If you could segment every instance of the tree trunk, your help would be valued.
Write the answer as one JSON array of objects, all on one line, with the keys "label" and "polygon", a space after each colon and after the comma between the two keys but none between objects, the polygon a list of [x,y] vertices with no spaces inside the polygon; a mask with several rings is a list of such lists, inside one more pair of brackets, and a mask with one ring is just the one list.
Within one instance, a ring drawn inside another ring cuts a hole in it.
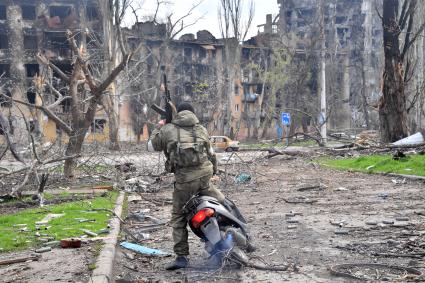
[{"label": "tree trunk", "polygon": [[406,99],[404,86],[404,80],[403,59],[400,53],[399,42],[399,34],[397,22],[398,10],[399,5],[398,0],[385,0],[383,6],[383,14],[384,44],[385,64],[383,78],[383,95],[380,100],[379,107],[380,129],[381,138],[383,142],[394,142],[408,136],[407,118]]},{"label": "tree trunk", "polygon": [[113,109],[110,109],[110,111],[107,111],[109,123],[109,141],[110,139],[109,149],[114,151],[118,151],[120,150],[119,139],[119,126],[118,116]]},{"label": "tree trunk", "polygon": [[[72,156],[77,155],[81,153],[82,147],[84,140],[86,134],[88,130],[88,128],[81,127],[81,128],[73,131],[69,139],[69,140],[66,151],[66,156]],[[64,167],[64,174],[65,178],[72,179],[75,177],[75,169],[77,165],[77,158],[73,158],[65,160]]]}]

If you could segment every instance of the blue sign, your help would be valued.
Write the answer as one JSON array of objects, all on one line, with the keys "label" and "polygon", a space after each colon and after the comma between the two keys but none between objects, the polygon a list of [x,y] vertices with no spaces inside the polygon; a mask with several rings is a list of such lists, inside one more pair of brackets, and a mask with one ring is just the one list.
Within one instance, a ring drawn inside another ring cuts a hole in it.
[{"label": "blue sign", "polygon": [[282,112],[281,115],[281,120],[283,125],[287,126],[291,124],[291,117],[290,113],[286,113]]}]

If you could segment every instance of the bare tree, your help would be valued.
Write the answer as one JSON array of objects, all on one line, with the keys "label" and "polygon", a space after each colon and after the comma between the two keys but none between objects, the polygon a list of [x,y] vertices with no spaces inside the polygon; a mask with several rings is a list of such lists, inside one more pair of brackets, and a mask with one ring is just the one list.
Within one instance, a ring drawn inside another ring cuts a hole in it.
[{"label": "bare tree", "polygon": [[240,43],[244,41],[250,29],[254,15],[254,5],[253,0],[249,1],[247,15],[244,15],[244,8],[242,0],[220,0],[220,6],[218,12],[218,17],[220,26],[221,34],[223,38],[224,46],[224,50],[226,61],[224,65],[225,85],[224,97],[220,99],[220,104],[223,104],[222,114],[219,118],[222,126],[222,130],[226,135],[230,135],[233,117],[232,116],[232,95],[234,92],[235,79],[240,78],[240,63],[241,47]]},{"label": "bare tree", "polygon": [[406,0],[402,1],[394,0],[385,0],[383,3],[382,23],[384,31],[384,44],[385,64],[383,77],[382,96],[379,103],[380,133],[383,142],[393,142],[405,137],[409,134],[408,123],[408,111],[406,87],[411,77],[413,65],[411,58],[409,58],[411,47],[425,27],[425,23],[415,29],[415,24],[417,8],[417,0]]}]

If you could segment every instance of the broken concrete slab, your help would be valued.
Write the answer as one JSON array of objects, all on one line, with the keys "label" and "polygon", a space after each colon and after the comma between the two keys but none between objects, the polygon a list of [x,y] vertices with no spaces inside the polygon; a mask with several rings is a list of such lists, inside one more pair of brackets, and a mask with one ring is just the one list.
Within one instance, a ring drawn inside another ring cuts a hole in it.
[{"label": "broken concrete slab", "polygon": [[423,134],[420,132],[405,138],[393,143],[393,145],[401,146],[402,145],[415,145],[424,143],[425,141]]}]

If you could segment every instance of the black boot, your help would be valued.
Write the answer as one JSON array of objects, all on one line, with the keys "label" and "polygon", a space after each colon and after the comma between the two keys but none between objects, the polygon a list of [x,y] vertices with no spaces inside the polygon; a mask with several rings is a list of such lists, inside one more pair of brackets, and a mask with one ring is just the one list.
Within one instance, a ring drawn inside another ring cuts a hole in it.
[{"label": "black boot", "polygon": [[186,268],[188,265],[188,260],[186,256],[177,256],[175,260],[167,264],[165,267],[166,270],[175,270],[183,268]]}]

